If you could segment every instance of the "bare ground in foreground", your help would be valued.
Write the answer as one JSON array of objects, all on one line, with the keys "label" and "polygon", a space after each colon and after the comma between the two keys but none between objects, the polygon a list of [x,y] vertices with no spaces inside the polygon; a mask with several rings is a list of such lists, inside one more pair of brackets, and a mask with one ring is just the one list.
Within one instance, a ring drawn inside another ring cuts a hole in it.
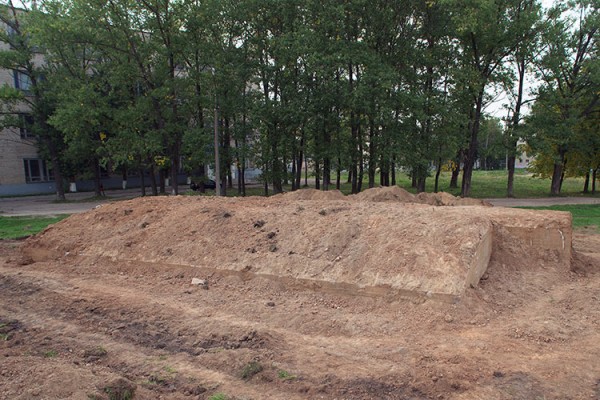
[{"label": "bare ground in foreground", "polygon": [[[230,274],[195,267],[91,257],[64,257],[34,263],[21,253],[22,242],[0,241],[0,399],[124,399],[127,391],[135,391],[135,399],[208,399],[218,392],[234,399],[600,399],[600,235],[579,231],[574,234],[574,257],[571,270],[554,268],[544,263],[529,265],[517,254],[495,253],[478,288],[468,289],[461,302],[453,304],[420,298],[408,299],[389,294],[363,295],[252,275]],[[193,277],[207,279],[209,288],[189,285]]]}]

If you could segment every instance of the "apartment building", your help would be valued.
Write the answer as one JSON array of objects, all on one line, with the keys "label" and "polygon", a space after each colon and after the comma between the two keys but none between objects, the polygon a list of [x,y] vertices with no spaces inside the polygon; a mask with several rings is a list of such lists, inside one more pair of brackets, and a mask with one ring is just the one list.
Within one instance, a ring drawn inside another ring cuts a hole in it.
[{"label": "apartment building", "polygon": [[[29,132],[27,128],[14,126],[5,128],[0,130],[0,196],[51,193],[55,191],[55,186],[51,170],[45,161],[38,153],[35,137]],[[19,89],[27,96],[30,88],[30,81],[28,76],[15,70],[0,69],[0,86],[7,86]],[[27,107],[24,103],[16,109],[15,119],[21,121],[19,125],[25,126],[32,120]],[[0,51],[10,50],[9,43],[0,42]],[[35,63],[44,62],[41,54],[36,56]],[[9,30],[3,23],[0,29]]]}]

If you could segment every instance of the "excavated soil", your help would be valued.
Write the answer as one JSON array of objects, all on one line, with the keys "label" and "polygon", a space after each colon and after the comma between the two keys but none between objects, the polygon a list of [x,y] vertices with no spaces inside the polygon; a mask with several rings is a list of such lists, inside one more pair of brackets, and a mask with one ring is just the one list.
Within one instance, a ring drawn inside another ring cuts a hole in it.
[{"label": "excavated soil", "polygon": [[402,195],[361,198],[312,199],[314,194],[302,193],[243,200],[177,197],[144,199],[113,203],[67,219],[25,242],[0,242],[0,399],[126,399],[133,393],[134,399],[208,399],[220,392],[233,399],[600,399],[600,234],[571,231],[567,214],[483,207],[436,207],[425,204],[403,204]]}]

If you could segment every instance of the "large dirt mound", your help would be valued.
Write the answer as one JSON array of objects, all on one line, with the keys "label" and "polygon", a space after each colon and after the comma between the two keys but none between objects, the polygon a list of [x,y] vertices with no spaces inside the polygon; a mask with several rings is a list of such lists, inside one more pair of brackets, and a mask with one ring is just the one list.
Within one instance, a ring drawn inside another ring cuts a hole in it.
[{"label": "large dirt mound", "polygon": [[568,266],[571,246],[570,214],[563,213],[478,207],[435,207],[409,203],[399,208],[395,202],[341,201],[290,201],[286,195],[271,198],[227,199],[203,197],[175,197],[143,198],[105,205],[87,213],[72,216],[28,241],[23,251],[35,260],[68,256],[105,257],[115,260],[132,260],[154,263],[192,266],[222,273],[261,275],[327,289],[361,291],[375,294],[391,290],[401,294],[414,294],[456,299],[470,286],[475,286],[486,270],[492,252],[508,243],[524,257],[551,257],[557,265]]},{"label": "large dirt mound", "polygon": [[414,203],[438,206],[482,206],[491,207],[491,203],[478,199],[457,197],[445,192],[431,193],[421,193],[415,195],[398,186],[390,186],[388,187],[378,187],[367,189],[357,194],[346,196],[338,190],[322,191],[314,189],[304,189],[283,194],[286,200],[346,200],[351,201],[384,202]]},{"label": "large dirt mound", "polygon": [[302,189],[295,191],[286,193],[276,196],[284,196],[288,200],[342,200],[347,197],[339,190],[334,190],[324,191],[313,189]]},{"label": "large dirt mound", "polygon": [[371,188],[349,197],[361,201],[371,201],[376,202],[395,201],[405,203],[418,203],[416,196],[397,186],[392,186],[388,187],[383,187]]},{"label": "large dirt mound", "polygon": [[427,193],[423,192],[416,195],[416,199],[423,204],[427,204],[437,206],[480,206],[491,207],[492,204],[483,200],[471,198],[465,198],[457,197],[445,192],[431,193]]}]

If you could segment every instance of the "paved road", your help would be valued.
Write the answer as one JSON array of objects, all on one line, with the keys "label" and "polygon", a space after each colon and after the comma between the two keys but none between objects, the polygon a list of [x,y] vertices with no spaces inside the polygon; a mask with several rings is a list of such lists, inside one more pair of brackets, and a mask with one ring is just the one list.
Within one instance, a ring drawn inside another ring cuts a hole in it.
[{"label": "paved road", "polygon": [[88,192],[70,193],[66,193],[67,202],[56,202],[56,195],[47,195],[31,196],[8,198],[0,198],[0,215],[5,216],[46,215],[73,214],[87,211],[101,204],[117,200],[129,198],[133,198],[140,195],[140,189],[129,189],[125,190],[106,190],[106,200],[86,200],[93,197],[93,193]]},{"label": "paved road", "polygon": [[[101,200],[85,201],[91,198],[94,194],[89,192],[77,193],[66,193],[67,202],[59,203],[55,202],[55,195],[50,195],[32,196],[9,198],[0,198],[0,215],[7,216],[42,215],[49,215],[70,214],[83,212],[91,209],[101,204],[116,200],[132,198],[136,197],[140,195],[140,189],[129,189],[125,190],[106,190],[107,199]],[[511,207],[520,206],[544,206],[568,204],[600,204],[600,197],[555,197],[551,198],[515,199],[500,198],[496,199],[486,199],[495,206]],[[188,187],[181,187],[181,192],[185,191]]]}]

